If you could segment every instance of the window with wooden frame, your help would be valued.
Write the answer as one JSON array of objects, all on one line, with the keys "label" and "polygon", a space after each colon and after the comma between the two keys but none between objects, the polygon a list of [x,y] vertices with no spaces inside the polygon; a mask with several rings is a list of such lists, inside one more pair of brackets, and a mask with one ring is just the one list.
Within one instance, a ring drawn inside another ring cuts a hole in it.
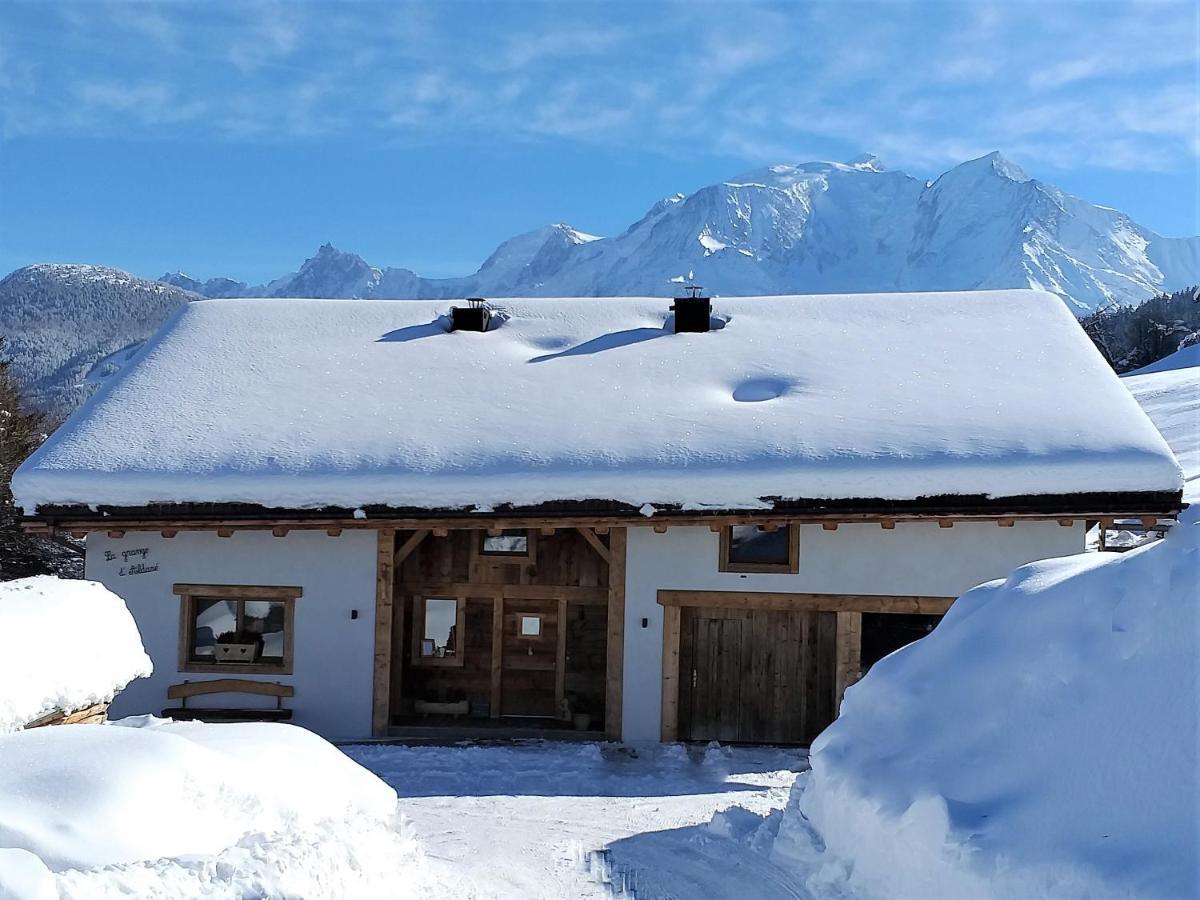
[{"label": "window with wooden frame", "polygon": [[464,661],[466,596],[449,597],[429,596],[415,596],[413,610],[413,631],[412,664],[416,666],[464,666]]},{"label": "window with wooden frame", "polygon": [[720,560],[719,571],[737,573],[771,573],[796,574],[799,568],[799,528],[795,525],[736,525],[723,528],[720,537]]},{"label": "window with wooden frame", "polygon": [[476,545],[477,554],[481,559],[491,562],[511,562],[534,563],[536,553],[536,532],[524,529],[504,529],[497,533],[481,532]]},{"label": "window with wooden frame", "polygon": [[294,630],[295,602],[302,594],[302,588],[294,586],[175,584],[172,591],[180,596],[179,671],[197,673],[250,674],[292,674],[294,662]]}]

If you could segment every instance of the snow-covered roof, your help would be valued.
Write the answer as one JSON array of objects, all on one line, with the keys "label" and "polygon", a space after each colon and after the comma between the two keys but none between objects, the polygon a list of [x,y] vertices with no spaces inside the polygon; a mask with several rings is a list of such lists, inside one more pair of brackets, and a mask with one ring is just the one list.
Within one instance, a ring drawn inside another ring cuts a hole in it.
[{"label": "snow-covered roof", "polygon": [[1190,503],[1200,502],[1200,344],[1193,344],[1147,366],[1123,376],[1124,383],[1165,438],[1183,468],[1185,480],[1184,500]]},{"label": "snow-covered roof", "polygon": [[190,303],[16,473],[13,490],[23,508],[76,504],[134,506],[172,502],[248,503],[287,508],[386,506],[429,508],[528,506],[551,501],[596,500],[703,508],[763,508],[763,498],[908,500],[941,495],[1009,496],[1180,490],[1180,469],[1163,439],[1092,346],[1060,299],[1046,292],[1016,291],[715,299],[714,314],[725,326],[705,334],[675,334],[665,325],[669,301],[647,298],[504,300],[508,319],[488,333],[446,332],[447,302],[271,299],[209,300]]}]

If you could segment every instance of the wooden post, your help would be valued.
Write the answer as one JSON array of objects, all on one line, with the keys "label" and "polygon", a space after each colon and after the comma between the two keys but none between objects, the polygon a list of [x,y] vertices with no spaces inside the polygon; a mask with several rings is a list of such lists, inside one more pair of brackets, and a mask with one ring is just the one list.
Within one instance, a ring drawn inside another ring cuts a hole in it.
[{"label": "wooden post", "polygon": [[621,740],[623,732],[622,724],[625,597],[627,535],[626,528],[612,528],[609,535],[608,603],[607,610],[605,722],[606,726],[606,736],[611,740]]},{"label": "wooden post", "polygon": [[555,676],[556,717],[561,716],[565,695],[565,680],[568,616],[568,604],[565,597],[560,597],[557,604],[556,660]]},{"label": "wooden post", "polygon": [[678,706],[680,687],[680,650],[681,608],[677,606],[664,606],[663,611],[663,632],[661,722],[661,738],[663,742],[672,742],[678,740]]},{"label": "wooden post", "polygon": [[490,717],[494,719],[499,718],[501,714],[502,692],[503,621],[504,615],[504,598],[502,590],[496,589],[493,604],[491,678],[490,690],[491,702]]},{"label": "wooden post", "polygon": [[861,674],[861,638],[862,612],[837,612],[835,688],[835,713],[839,713],[843,697],[847,688],[858,680]]},{"label": "wooden post", "polygon": [[377,557],[377,571],[373,691],[372,734],[376,737],[386,737],[390,722],[394,568],[393,561],[395,530],[390,527],[378,530]]}]

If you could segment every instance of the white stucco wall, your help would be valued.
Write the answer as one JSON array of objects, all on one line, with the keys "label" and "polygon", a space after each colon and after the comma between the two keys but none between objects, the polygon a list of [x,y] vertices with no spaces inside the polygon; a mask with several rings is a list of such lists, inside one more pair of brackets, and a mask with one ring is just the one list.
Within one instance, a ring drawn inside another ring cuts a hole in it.
[{"label": "white stucco wall", "polygon": [[960,524],[946,530],[933,523],[898,524],[894,530],[883,530],[878,524],[842,525],[835,531],[826,531],[817,525],[801,527],[799,574],[744,574],[719,572],[719,536],[706,527],[673,527],[660,535],[648,527],[628,530],[624,661],[623,738],[627,741],[659,741],[661,720],[662,608],[656,601],[659,589],[763,591],[873,595],[957,596],[979,583],[1008,575],[1014,568],[1032,561],[1082,552],[1085,541],[1084,523],[1080,521],[1069,527],[1052,522],[1018,522],[1012,527],[1000,527],[994,523]]},{"label": "white stucco wall", "polygon": [[[134,681],[113,703],[112,716],[159,712],[167,706],[166,686],[183,681],[219,678],[217,674],[180,673],[178,666],[179,597],[172,592],[173,583],[299,585],[304,593],[295,603],[293,675],[236,675],[232,677],[291,683],[296,695],[284,703],[294,710],[292,721],[333,739],[370,737],[371,730],[377,537],[373,530],[347,530],[334,539],[319,531],[293,531],[281,539],[260,531],[239,531],[223,539],[210,532],[181,532],[167,540],[157,532],[129,532],[119,540],[94,532],[87,540],[86,577],[101,582],[124,598],[141,631],[142,639],[155,667],[151,678]],[[275,699],[229,694],[189,699],[189,706],[238,706],[274,705]],[[147,554],[125,561],[121,551],[146,548]],[[158,568],[142,573],[132,572],[131,565]]]}]

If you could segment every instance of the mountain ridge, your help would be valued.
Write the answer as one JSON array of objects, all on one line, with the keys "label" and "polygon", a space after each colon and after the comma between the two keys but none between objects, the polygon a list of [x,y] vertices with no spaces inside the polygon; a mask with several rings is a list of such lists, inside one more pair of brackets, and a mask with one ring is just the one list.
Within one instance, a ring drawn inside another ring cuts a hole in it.
[{"label": "mountain ridge", "polygon": [[1142,227],[1120,211],[1092,204],[1032,177],[997,151],[956,166],[929,182],[890,168],[868,153],[849,161],[767,165],[685,195],[678,194],[655,203],[644,216],[614,237],[602,238],[558,222],[506,239],[471,276],[428,279],[407,268],[373,266],[361,257],[325,244],[296,271],[256,287],[220,277],[204,282],[168,275],[168,282],[211,297],[226,296],[238,285],[246,296],[445,298],[468,296],[669,295],[680,281],[694,279],[716,294],[760,294],[1037,287],[1059,293],[1079,315],[1111,303],[1130,302],[1200,279],[1200,238],[1166,238]]}]

